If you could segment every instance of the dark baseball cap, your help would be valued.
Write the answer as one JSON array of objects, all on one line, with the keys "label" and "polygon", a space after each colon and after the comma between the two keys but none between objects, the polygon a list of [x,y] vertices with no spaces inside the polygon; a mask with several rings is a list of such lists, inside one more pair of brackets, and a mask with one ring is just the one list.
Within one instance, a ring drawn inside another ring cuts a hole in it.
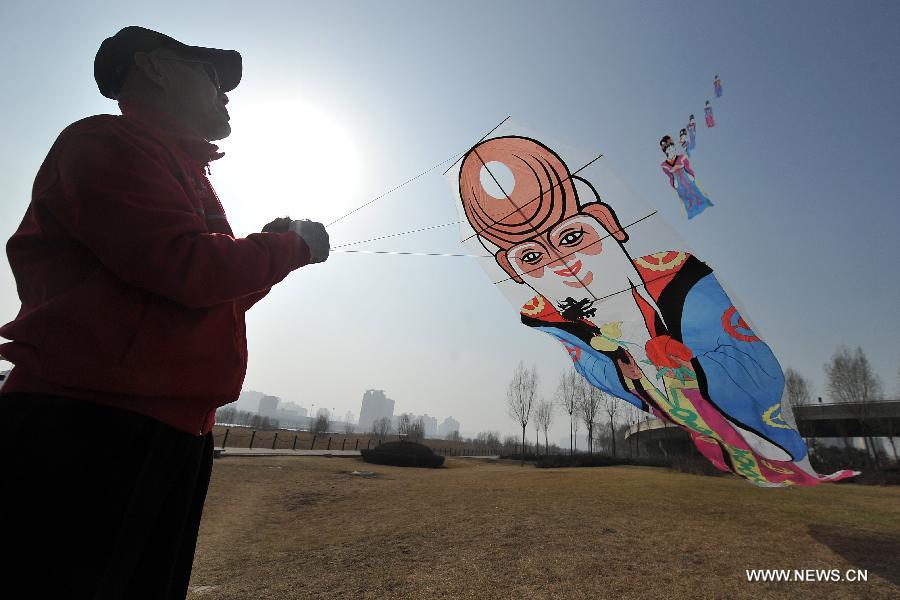
[{"label": "dark baseball cap", "polygon": [[131,67],[134,65],[134,53],[139,52],[149,52],[161,48],[172,49],[185,59],[204,61],[213,64],[217,72],[221,91],[226,93],[232,91],[240,83],[242,72],[242,59],[240,53],[234,50],[225,50],[187,45],[161,33],[138,26],[129,26],[103,41],[96,55],[94,63],[94,73],[96,82],[101,93],[111,99],[116,99]]}]

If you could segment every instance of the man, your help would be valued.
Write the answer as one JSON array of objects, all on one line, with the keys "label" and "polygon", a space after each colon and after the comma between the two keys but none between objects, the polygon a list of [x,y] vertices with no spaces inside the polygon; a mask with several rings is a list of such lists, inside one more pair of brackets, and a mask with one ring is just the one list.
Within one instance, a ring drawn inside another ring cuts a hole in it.
[{"label": "man", "polygon": [[[537,294],[521,308],[522,323],[550,334],[564,344],[579,372],[593,385],[688,431],[701,452],[718,467],[761,485],[809,485],[853,474],[848,471],[824,478],[815,474],[806,460],[806,447],[796,430],[780,418],[783,374],[771,350],[747,326],[707,265],[683,251],[663,251],[632,260],[625,247],[629,237],[612,207],[602,201],[589,181],[573,175],[558,155],[536,140],[519,136],[505,136],[482,141],[464,157],[459,174],[460,197],[467,220],[509,280],[530,287]],[[483,188],[484,171],[499,162],[514,176],[514,184],[498,198]]]},{"label": "man", "polygon": [[241,81],[241,56],[238,52],[189,46],[154,31],[129,26],[103,42],[94,60],[95,79],[102,94],[119,102],[123,116],[99,115],[75,123],[62,131],[37,174],[30,207],[6,247],[22,304],[17,318],[0,329],[10,342],[0,346],[2,356],[14,364],[0,394],[6,424],[2,447],[7,485],[2,507],[6,581],[33,584],[34,593],[14,597],[103,598],[185,598],[198,530],[211,469],[215,409],[238,398],[247,364],[244,313],[294,269],[328,259],[329,238],[322,224],[281,218],[245,238],[236,238],[205,173],[210,162],[222,156],[210,142],[230,135],[227,94]]}]

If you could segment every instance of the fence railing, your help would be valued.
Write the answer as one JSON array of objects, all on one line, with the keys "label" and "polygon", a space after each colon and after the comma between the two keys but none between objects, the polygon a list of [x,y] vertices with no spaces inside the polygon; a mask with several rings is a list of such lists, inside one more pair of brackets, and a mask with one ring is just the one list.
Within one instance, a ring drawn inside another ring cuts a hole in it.
[{"label": "fence railing", "polygon": [[[328,450],[355,451],[373,448],[385,441],[394,441],[396,437],[380,438],[363,434],[343,434],[337,433],[315,434],[308,432],[300,432],[280,430],[260,430],[243,427],[230,427],[216,426],[213,433],[215,447],[221,449],[231,448],[301,450]],[[494,456],[502,453],[501,449],[444,440],[425,438],[419,442],[429,447],[436,453],[445,456]],[[518,452],[519,446],[514,451]]]}]

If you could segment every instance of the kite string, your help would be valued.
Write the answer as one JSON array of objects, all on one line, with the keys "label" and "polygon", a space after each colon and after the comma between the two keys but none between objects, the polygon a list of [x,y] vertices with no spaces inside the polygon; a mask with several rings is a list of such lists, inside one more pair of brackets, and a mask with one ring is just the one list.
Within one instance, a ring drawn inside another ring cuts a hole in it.
[{"label": "kite string", "polygon": [[425,231],[456,225],[460,224],[462,222],[457,220],[452,222],[419,228],[401,232],[382,235],[377,237],[339,244],[340,245],[330,246],[332,251],[354,245],[391,238],[410,234]]},{"label": "kite string", "polygon": [[[329,227],[341,221],[347,217],[381,199],[399,189],[420,178],[450,161],[453,160],[453,164],[468,152],[468,150],[461,153],[457,153],[440,162],[382,194],[357,207],[328,223],[325,227]],[[484,135],[476,144],[476,145],[482,141],[506,122],[510,117],[509,115]]]},{"label": "kite string", "polygon": [[[380,251],[366,250],[338,249],[337,252],[347,253],[364,254],[408,255],[419,256],[459,257],[472,258],[495,258],[490,255],[480,255],[448,253],[407,252],[403,251]],[[636,285],[631,286],[595,299],[596,302],[633,290],[639,287],[645,287],[650,283],[674,275],[671,273],[666,273]],[[656,214],[657,210],[641,218],[622,228],[623,230],[644,220]],[[497,285],[513,279],[509,278],[493,283]],[[593,242],[591,245],[612,236],[609,234],[597,242]]]},{"label": "kite string", "polygon": [[440,253],[418,252],[396,251],[359,250],[357,249],[332,249],[331,251],[335,252],[361,254],[374,254],[397,255],[426,256],[449,257],[482,258],[495,258],[491,255],[462,254],[458,253]]},{"label": "kite string", "polygon": [[[504,188],[497,179],[477,150],[472,149],[474,153],[494,182],[503,193],[506,198],[521,218],[526,222],[531,223],[533,220],[526,216],[522,210],[523,207],[517,205],[511,198]],[[572,273],[576,280],[582,287],[595,301],[597,300],[593,293],[578,276],[577,273]],[[549,247],[563,267],[566,267],[564,260],[560,255],[561,254],[552,243]],[[530,229],[536,236],[538,233],[536,226],[532,224]],[[505,221],[506,217],[502,217],[499,221],[493,221],[496,223]],[[565,195],[565,190],[561,189],[561,193]],[[543,192],[538,197],[544,197]]]},{"label": "kite string", "polygon": [[[409,230],[395,233],[387,234],[373,238],[344,243],[336,246],[332,246],[332,249],[337,249],[358,244],[390,238],[448,226],[462,224],[462,221],[457,220],[453,222]],[[604,156],[600,154],[559,182],[552,185],[547,191],[550,191],[567,180],[571,179],[577,174]],[[474,234],[468,236],[460,241],[465,242],[483,232],[485,228],[476,229],[473,227]],[[523,204],[522,209],[543,196],[538,196]],[[512,215],[519,211],[514,211],[501,218],[502,220]],[[493,178],[493,173],[485,167]]]}]

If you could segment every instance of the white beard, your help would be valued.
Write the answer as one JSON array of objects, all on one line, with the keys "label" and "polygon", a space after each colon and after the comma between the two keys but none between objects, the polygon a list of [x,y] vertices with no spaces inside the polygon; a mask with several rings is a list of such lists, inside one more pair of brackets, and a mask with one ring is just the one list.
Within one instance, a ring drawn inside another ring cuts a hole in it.
[{"label": "white beard", "polygon": [[[558,276],[552,271],[561,269],[562,265],[556,264],[553,268],[545,267],[543,277],[536,278],[526,273],[520,273],[524,281],[537,292],[552,301],[557,307],[569,297],[577,301],[584,299],[592,301],[600,313],[600,307],[617,306],[623,297],[637,310],[630,289],[635,286],[639,294],[655,307],[655,303],[646,291],[636,267],[619,244],[608,236],[602,243],[602,252],[596,255],[577,253],[565,258],[566,265],[573,265],[577,260],[581,260],[583,266],[577,276],[564,278]],[[585,283],[588,272],[592,274],[592,279],[586,286],[580,285],[574,287],[565,283]]]},{"label": "white beard", "polygon": [[[572,287],[565,284],[564,279],[554,274],[552,269],[545,268],[543,277],[535,278],[525,274],[521,275],[527,284],[540,294],[551,301],[561,313],[568,299],[576,301],[587,300],[590,304],[586,307],[596,309],[595,315],[588,318],[598,326],[613,322],[621,322],[622,340],[630,343],[625,345],[638,362],[642,370],[651,382],[655,381],[656,371],[654,367],[641,362],[646,359],[645,344],[651,337],[644,318],[632,294],[632,287],[655,311],[662,318],[659,308],[645,287],[637,269],[619,244],[609,237],[603,240],[603,251],[597,255],[576,254],[566,259],[568,266],[580,259],[583,264],[577,278],[583,283],[588,272],[593,273],[593,280],[585,287]],[[575,281],[570,276],[565,281]]]}]

